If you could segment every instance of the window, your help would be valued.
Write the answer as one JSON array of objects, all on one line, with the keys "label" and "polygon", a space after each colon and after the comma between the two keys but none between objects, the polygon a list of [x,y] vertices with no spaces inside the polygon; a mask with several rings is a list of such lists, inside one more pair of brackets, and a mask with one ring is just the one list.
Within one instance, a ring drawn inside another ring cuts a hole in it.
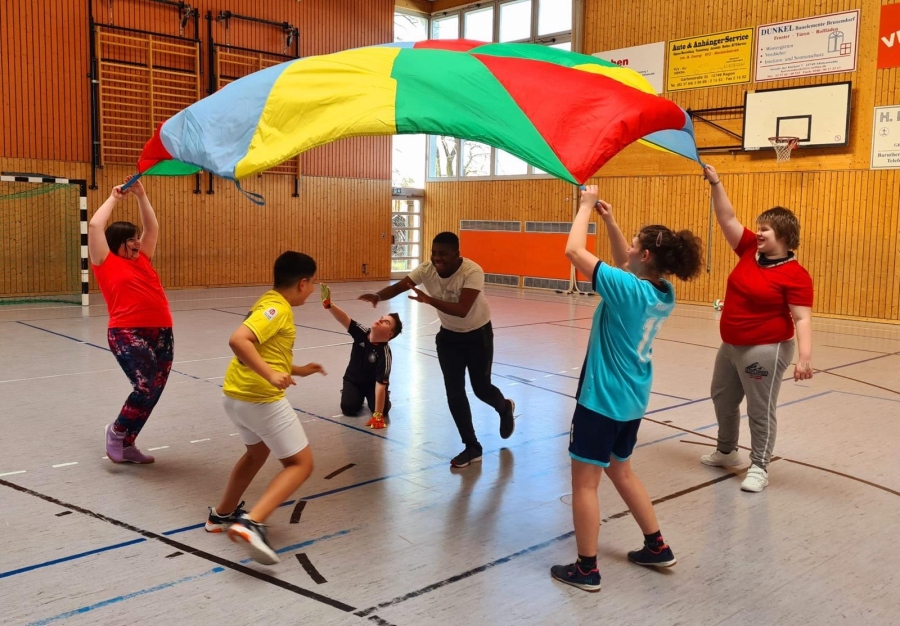
[{"label": "window", "polygon": [[422,15],[407,13],[400,11],[395,11],[394,16],[394,42],[413,42],[427,40],[429,35],[428,22],[428,18]]},{"label": "window", "polygon": [[[571,50],[573,0],[488,0],[466,7],[433,15],[430,32],[432,39],[449,39],[462,38],[479,41],[536,43],[563,50]],[[479,142],[445,137],[429,136],[428,141],[428,162],[426,180],[474,180],[488,178],[521,177],[548,177],[547,173],[504,151]]]},{"label": "window", "polygon": [[494,10],[493,5],[485,8],[469,11],[465,13],[465,21],[464,38],[477,41],[492,42],[494,39],[493,35],[494,27],[493,23],[494,19]]},{"label": "window", "polygon": [[490,169],[492,147],[487,144],[466,140],[462,140],[462,175],[466,177],[489,177],[491,172]]},{"label": "window", "polygon": [[532,15],[532,0],[514,0],[500,4],[500,30],[499,41],[504,42],[524,40],[530,40],[532,27],[531,21]]},{"label": "window", "polygon": [[537,37],[564,32],[570,32],[572,27],[572,0],[541,0],[538,4]]},{"label": "window", "polygon": [[434,18],[432,22],[431,39],[456,39],[460,37],[459,24],[459,15],[456,14],[445,17]]},{"label": "window", "polygon": [[458,154],[459,142],[456,138],[441,136],[429,136],[429,178],[456,178],[458,175]]}]

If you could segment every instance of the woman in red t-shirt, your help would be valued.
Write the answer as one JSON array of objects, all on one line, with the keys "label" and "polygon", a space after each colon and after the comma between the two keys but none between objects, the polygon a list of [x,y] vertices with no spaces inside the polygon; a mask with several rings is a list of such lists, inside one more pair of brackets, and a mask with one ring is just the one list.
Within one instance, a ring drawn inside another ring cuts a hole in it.
[{"label": "woman in red t-shirt", "polygon": [[812,344],[811,310],[813,303],[813,284],[808,272],[797,262],[793,252],[799,245],[799,222],[792,212],[782,207],[775,207],[764,212],[757,218],[755,234],[741,224],[714,168],[706,165],[704,173],[710,184],[715,214],[726,240],[740,259],[728,278],[720,326],[722,342],[716,358],[711,386],[711,395],[719,428],[716,452],[700,457],[703,464],[722,467],[739,465],[738,444],[741,400],[746,397],[751,438],[750,467],[741,487],[744,491],[761,492],[768,484],[767,467],[773,451],[776,432],[776,406],[782,378],[794,354],[794,330],[796,326],[798,358],[794,371],[795,382],[813,377],[811,360]]},{"label": "woman in red t-shirt", "polygon": [[[133,391],[127,399],[117,419],[106,427],[106,449],[108,458],[114,462],[153,463],[154,457],[142,453],[135,445],[135,440],[162,394],[172,366],[174,345],[171,312],[158,276],[150,263],[157,244],[159,229],[158,221],[144,189],[139,181],[123,192],[120,186],[114,187],[110,196],[93,215],[88,227],[88,250],[93,269],[109,311],[108,342],[111,350],[133,386]],[[104,228],[117,202],[132,193],[138,201],[143,232],[138,238],[138,227],[130,222],[115,222]]]}]

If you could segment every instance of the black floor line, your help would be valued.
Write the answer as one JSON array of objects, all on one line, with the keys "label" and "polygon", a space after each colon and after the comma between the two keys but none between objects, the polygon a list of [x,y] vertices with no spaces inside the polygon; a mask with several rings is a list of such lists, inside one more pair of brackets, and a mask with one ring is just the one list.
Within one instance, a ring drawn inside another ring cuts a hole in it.
[{"label": "black floor line", "polygon": [[301,518],[302,513],[305,508],[307,504],[307,500],[299,500],[295,506],[291,514],[289,522],[291,524],[298,524]]},{"label": "black floor line", "polygon": [[[372,607],[355,612],[356,616],[365,617],[381,609],[387,608],[418,597],[459,581],[481,573],[498,565],[504,564],[514,559],[537,551],[575,536],[573,530],[496,560],[406,594],[378,604]],[[665,502],[733,478],[741,474],[729,472],[727,474],[654,500],[653,505]],[[602,523],[629,516],[631,511],[625,510],[603,519]]]},{"label": "black floor line", "polygon": [[354,463],[350,463],[332,472],[324,477],[325,480],[331,479],[345,471],[352,468],[357,464]]},{"label": "black floor line", "polygon": [[317,584],[322,584],[328,582],[318,571],[312,563],[308,556],[304,553],[296,553],[296,557],[298,561],[313,581]]},{"label": "black floor line", "polygon": [[294,593],[348,613],[356,610],[354,607],[328,597],[292,584],[271,575],[263,573],[242,565],[150,531],[144,530],[127,523],[57,499],[52,497],[5,480],[0,479],[0,485],[4,486],[85,515],[131,531],[175,548],[183,552],[203,559],[224,567],[244,574]]}]

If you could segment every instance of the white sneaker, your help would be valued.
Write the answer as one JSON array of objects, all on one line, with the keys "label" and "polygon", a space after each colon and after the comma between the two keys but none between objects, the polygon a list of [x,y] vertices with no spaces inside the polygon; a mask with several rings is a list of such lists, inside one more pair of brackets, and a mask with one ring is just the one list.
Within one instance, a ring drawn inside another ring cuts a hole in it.
[{"label": "white sneaker", "polygon": [[729,467],[736,466],[741,464],[740,456],[737,450],[733,450],[730,454],[723,454],[717,449],[711,454],[701,456],[701,463],[709,466],[720,467]]},{"label": "white sneaker", "polygon": [[748,471],[747,475],[742,483],[741,488],[743,491],[752,492],[761,492],[769,483],[766,470],[756,465],[752,465]]}]

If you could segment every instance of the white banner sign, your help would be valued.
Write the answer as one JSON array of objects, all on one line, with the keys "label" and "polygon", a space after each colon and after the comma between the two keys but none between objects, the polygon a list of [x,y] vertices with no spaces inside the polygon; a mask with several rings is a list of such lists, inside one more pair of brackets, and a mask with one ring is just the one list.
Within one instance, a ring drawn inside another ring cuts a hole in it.
[{"label": "white banner sign", "polygon": [[875,107],[873,128],[871,165],[872,169],[891,168],[900,168],[900,105],[895,106]]},{"label": "white banner sign", "polygon": [[666,48],[665,41],[644,45],[596,53],[592,55],[636,71],[647,79],[658,95],[664,91],[664,68]]},{"label": "white banner sign", "polygon": [[851,11],[762,26],[758,27],[756,58],[756,82],[808,76],[856,71],[857,64],[859,9]]}]

